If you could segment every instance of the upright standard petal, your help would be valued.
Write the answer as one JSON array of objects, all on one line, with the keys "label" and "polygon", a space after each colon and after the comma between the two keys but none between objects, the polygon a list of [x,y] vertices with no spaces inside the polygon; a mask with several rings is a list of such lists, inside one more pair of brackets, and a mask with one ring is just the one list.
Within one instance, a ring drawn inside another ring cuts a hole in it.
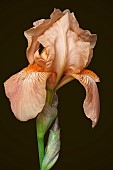
[{"label": "upright standard petal", "polygon": [[97,39],[97,35],[95,34],[91,34],[90,31],[86,30],[83,30],[83,29],[79,27],[79,24],[76,18],[75,17],[73,11],[71,14],[70,11],[68,11],[69,15],[70,25],[70,30],[71,30],[77,34],[80,41],[81,40],[83,42],[89,42],[90,44],[90,53],[86,67],[88,64],[89,64],[92,58],[93,54],[93,48],[95,47]]},{"label": "upright standard petal", "polygon": [[18,73],[12,76],[4,83],[6,96],[8,97],[11,103],[11,108],[16,118],[22,121],[26,121],[30,119],[35,118],[39,112],[41,112],[45,104],[46,96],[46,81],[48,78],[50,74],[51,73],[43,72],[42,68],[39,67],[35,65],[31,65],[29,66]]},{"label": "upright standard petal", "polygon": [[[76,18],[75,17],[73,11],[71,14],[69,10],[68,9],[69,16],[70,26],[70,30],[71,30],[77,34],[81,33],[80,32],[79,24]],[[65,11],[64,10],[64,12],[65,12]]]},{"label": "upright standard petal", "polygon": [[48,46],[52,48],[54,48],[55,56],[53,66],[53,71],[58,73],[57,74],[57,75],[59,78],[62,74],[63,73],[66,61],[67,52],[66,35],[69,28],[69,19],[68,14],[67,12],[64,16],[57,21],[46,31],[45,32],[43,35],[38,38],[38,40],[44,47],[48,47]]},{"label": "upright standard petal", "polygon": [[70,30],[68,30],[67,37],[67,57],[66,68],[64,69],[73,69],[74,71],[74,72],[78,73],[85,68],[89,59],[90,51],[90,43],[88,42],[84,42],[80,40],[79,39],[78,35],[74,32]]},{"label": "upright standard petal", "polygon": [[79,38],[81,38],[81,40],[86,42],[90,42],[91,48],[95,48],[94,47],[96,44],[97,39],[97,35],[95,34],[91,34],[90,31],[86,30],[83,30],[83,29],[79,27],[79,24],[76,18],[75,17],[73,12],[71,13],[69,12],[70,27],[71,30],[78,34]]},{"label": "upright standard petal", "polygon": [[95,34],[91,34],[90,31],[86,30],[82,30],[81,28],[81,31],[79,35],[80,38],[86,42],[90,42],[91,46],[91,48],[94,48],[96,44],[97,39],[97,35]]},{"label": "upright standard petal", "polygon": [[26,52],[27,57],[30,64],[33,64],[34,60],[34,54],[36,51],[37,50],[38,50],[40,44],[37,39],[39,36],[43,34],[45,30],[46,30],[58,19],[62,16],[62,12],[58,9],[55,9],[51,15],[50,14],[50,19],[45,20],[43,19],[40,20],[33,23],[34,27],[29,29],[30,30],[25,31],[24,34],[28,41],[28,46]]},{"label": "upright standard petal", "polygon": [[82,41],[87,42],[91,43],[90,44],[90,53],[86,67],[88,66],[93,56],[93,48],[95,47],[97,39],[97,35],[95,34],[91,34],[90,31],[86,30],[82,30],[81,28],[81,31],[79,35],[79,37]]},{"label": "upright standard petal", "polygon": [[86,98],[85,98],[83,106],[84,110],[86,116],[92,120],[92,126],[93,128],[96,124],[98,120],[99,116],[100,108],[99,95],[97,86],[95,82],[95,81],[99,81],[99,79],[97,75],[91,71],[87,70],[89,71],[83,71],[83,75],[82,73],[80,74],[71,74],[72,76],[78,80],[79,80],[79,81],[84,87],[86,91]]}]

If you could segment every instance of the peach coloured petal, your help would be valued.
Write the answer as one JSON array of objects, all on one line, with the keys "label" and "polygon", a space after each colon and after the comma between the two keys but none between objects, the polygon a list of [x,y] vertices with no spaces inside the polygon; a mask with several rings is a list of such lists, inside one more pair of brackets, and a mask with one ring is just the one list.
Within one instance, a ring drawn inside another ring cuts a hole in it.
[{"label": "peach coloured petal", "polygon": [[82,30],[81,28],[81,33],[79,35],[80,39],[84,41],[85,42],[90,42],[90,46],[91,50],[90,48],[90,53],[88,61],[86,66],[88,66],[93,56],[93,48],[95,47],[97,39],[97,35],[95,34],[91,34],[90,31],[86,30]]},{"label": "peach coloured petal", "polygon": [[45,64],[45,59],[43,59],[39,53],[39,50],[37,50],[34,55],[34,59],[35,63],[43,68],[45,68],[46,62]]},{"label": "peach coloured petal", "polygon": [[78,35],[78,38],[82,41],[91,43],[90,44],[90,53],[89,58],[87,63],[87,67],[88,66],[92,58],[93,54],[93,49],[96,44],[97,39],[97,35],[95,34],[91,34],[90,31],[86,30],[83,30],[83,29],[79,27],[79,24],[76,18],[76,16],[75,18],[73,11],[71,14],[70,11],[68,11],[69,13],[70,27],[70,29]]},{"label": "peach coloured petal", "polygon": [[88,60],[85,68],[89,65],[93,56],[93,50],[94,49],[90,48]]},{"label": "peach coloured petal", "polygon": [[83,29],[79,27],[79,24],[76,18],[77,17],[75,17],[73,12],[71,13],[69,12],[70,25],[70,29],[76,33],[77,33],[80,38],[84,41],[86,42],[90,42],[91,48],[94,48],[95,45],[97,40],[97,35],[95,34],[91,34],[90,31],[86,30],[83,30]]},{"label": "peach coloured petal", "polygon": [[54,48],[55,54],[55,56],[53,66],[54,70],[52,71],[57,72],[58,77],[60,77],[61,76],[63,71],[64,71],[64,67],[66,62],[67,51],[66,42],[66,34],[69,28],[69,19],[68,14],[67,12],[64,16],[57,21],[47,30],[46,30],[44,34],[38,38],[38,40],[44,47],[48,47],[49,46],[50,48]]},{"label": "peach coloured petal", "polygon": [[73,11],[72,13],[69,13],[70,25],[70,29],[76,33],[78,35],[79,39],[85,42],[89,42],[90,44],[90,49],[91,47],[90,51],[89,60],[88,58],[87,66],[88,66],[92,58],[93,54],[93,49],[96,44],[97,39],[97,35],[95,34],[91,34],[91,32],[87,30],[82,30],[84,29],[80,28],[79,24],[75,16],[74,15]]},{"label": "peach coloured petal", "polygon": [[90,43],[88,42],[84,42],[79,40],[75,32],[73,32],[69,30],[68,29],[67,36],[67,58],[66,69],[73,69],[75,73],[77,73],[84,69],[86,66],[89,58],[90,52]]},{"label": "peach coloured petal", "polygon": [[34,22],[33,21],[33,26],[36,27],[43,23],[45,20],[46,19],[41,19],[39,20],[38,20]]},{"label": "peach coloured petal", "polygon": [[95,47],[97,39],[97,35],[95,34],[91,34],[90,31],[81,29],[81,33],[80,31],[79,37],[82,41],[87,42],[91,43],[90,44],[90,53],[86,67],[88,66],[93,56],[93,48]]},{"label": "peach coloured petal", "polygon": [[76,18],[77,17],[75,17],[73,12],[71,13],[69,12],[70,25],[70,29],[75,32],[78,36],[79,39],[84,42],[89,42],[90,44],[90,52],[88,60],[86,67],[88,66],[93,56],[93,49],[96,44],[97,39],[97,35],[95,34],[91,34],[91,32],[87,30],[83,30],[83,29],[79,27],[79,24]]},{"label": "peach coloured petal", "polygon": [[93,71],[85,69],[86,70],[82,70],[80,74],[88,76],[92,78],[92,80],[93,78],[95,82],[100,82],[100,79]]},{"label": "peach coloured petal", "polygon": [[50,19],[46,20],[43,19],[38,21],[34,22],[34,27],[29,29],[30,30],[25,31],[24,34],[28,41],[28,46],[26,52],[27,57],[30,64],[32,64],[34,61],[34,54],[36,51],[37,50],[38,50],[40,44],[37,40],[38,37],[43,34],[45,30],[46,30],[58,19],[62,16],[62,12],[58,9],[55,9],[51,15],[50,14]]},{"label": "peach coloured petal", "polygon": [[[72,76],[78,80],[79,80],[79,81],[84,87],[86,91],[86,98],[85,98],[83,106],[84,110],[86,116],[92,120],[92,127],[94,127],[96,125],[99,118],[100,106],[99,98],[99,94],[97,86],[95,82],[96,79],[97,81],[97,77],[94,76],[94,74],[90,76],[90,73],[86,74],[71,74]],[[93,75],[93,79],[92,77]]]},{"label": "peach coloured petal", "polygon": [[35,62],[43,68],[44,68],[45,71],[51,71],[52,69],[51,68],[53,63],[54,57],[54,49],[51,47],[48,47],[44,48],[44,49],[40,55],[39,56],[39,51],[37,50],[34,55],[34,58]]},{"label": "peach coloured petal", "polygon": [[81,28],[81,34],[80,32],[79,36],[82,40],[86,42],[90,42],[91,46],[91,48],[94,48],[96,44],[97,39],[97,35],[95,34],[91,34],[90,31],[86,30],[82,30]]},{"label": "peach coloured petal", "polygon": [[[4,83],[6,96],[8,97],[11,103],[11,108],[16,118],[22,121],[26,121],[30,119],[34,118],[39,114],[37,113],[41,112],[45,104],[46,96],[46,82],[50,74],[51,73],[44,72],[40,72],[41,70],[35,66],[31,68],[28,65],[28,67],[24,69],[18,73],[12,76]],[[39,72],[36,71],[40,70],[39,71]]]},{"label": "peach coloured petal", "polygon": [[81,29],[79,28],[79,24],[73,12],[71,14],[69,10],[69,16],[70,26],[70,30],[71,30],[77,34],[78,35],[80,33]]}]

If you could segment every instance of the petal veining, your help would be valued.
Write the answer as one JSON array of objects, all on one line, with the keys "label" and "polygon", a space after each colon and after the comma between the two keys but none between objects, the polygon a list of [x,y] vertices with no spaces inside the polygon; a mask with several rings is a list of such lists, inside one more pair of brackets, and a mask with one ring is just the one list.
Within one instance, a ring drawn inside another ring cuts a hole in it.
[{"label": "petal veining", "polygon": [[45,32],[43,35],[38,38],[39,42],[45,47],[46,47],[50,46],[48,47],[54,48],[55,54],[54,62],[53,64],[54,72],[57,72],[58,75],[60,75],[64,68],[66,61],[67,50],[66,43],[66,34],[69,28],[69,19],[68,14],[67,12],[64,16],[57,21],[46,31]]},{"label": "petal veining", "polygon": [[89,75],[81,74],[72,74],[72,76],[78,80],[79,80],[79,81],[84,87],[86,91],[86,98],[85,98],[83,106],[84,110],[86,116],[92,120],[92,127],[94,127],[97,123],[99,116],[100,109],[99,94],[97,86],[93,78],[92,79]]},{"label": "petal veining", "polygon": [[50,74],[51,73],[43,72],[37,72],[37,70],[30,68],[26,68],[24,69],[18,73],[12,76],[4,83],[6,96],[8,97],[11,103],[11,108],[16,118],[22,121],[26,121],[30,119],[35,118],[39,112],[41,112],[45,104],[46,96],[46,81]]},{"label": "petal veining", "polygon": [[67,54],[67,58],[66,69],[70,69],[70,68],[74,70],[76,73],[79,72],[84,69],[87,64],[90,52],[90,43],[88,42],[84,42],[79,40],[77,35],[76,33],[69,30],[68,29],[67,38],[67,48],[68,46],[67,50],[68,50]]},{"label": "petal veining", "polygon": [[82,69],[81,74],[84,75],[91,77],[93,79],[94,79],[95,82],[100,82],[100,79],[93,71],[89,70],[85,69],[87,70],[83,70]]}]

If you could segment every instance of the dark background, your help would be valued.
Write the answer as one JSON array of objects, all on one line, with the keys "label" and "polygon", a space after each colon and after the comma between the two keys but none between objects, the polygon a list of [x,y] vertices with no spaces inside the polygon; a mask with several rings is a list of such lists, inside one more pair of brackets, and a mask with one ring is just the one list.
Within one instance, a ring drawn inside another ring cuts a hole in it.
[{"label": "dark background", "polygon": [[80,24],[81,28],[90,30],[93,33],[97,33],[98,39],[94,52],[94,56],[88,68],[94,71],[100,77],[101,81],[98,85],[100,96],[101,109],[99,122],[93,130],[91,127],[91,123],[85,116],[82,108],[82,104],[85,96],[85,89],[75,80],[61,88],[58,93],[59,97],[59,118],[61,130],[61,142],[62,142],[59,160],[54,166],[53,170],[94,170],[113,170],[113,106],[112,102],[113,92],[113,19],[113,1],[111,0],[70,0],[67,1],[63,0],[55,0],[57,1],[49,0],[1,0],[0,3],[0,73],[0,126],[0,170],[39,170],[38,155],[37,157],[38,151],[37,146],[35,124],[35,119],[29,121],[24,123],[17,120],[11,112],[9,102],[4,93],[3,82],[13,74],[19,71],[28,64],[25,53],[26,52],[27,42],[23,34],[25,30],[31,27],[33,22],[42,18],[48,18],[54,7],[59,8],[62,10],[68,8],[75,13],[76,17]]}]

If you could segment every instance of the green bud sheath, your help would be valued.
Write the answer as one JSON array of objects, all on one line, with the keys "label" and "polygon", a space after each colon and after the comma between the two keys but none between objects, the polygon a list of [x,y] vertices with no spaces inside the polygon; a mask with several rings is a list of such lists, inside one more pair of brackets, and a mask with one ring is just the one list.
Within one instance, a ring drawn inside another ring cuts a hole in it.
[{"label": "green bud sheath", "polygon": [[58,118],[57,118],[51,130],[50,131],[50,132],[47,145],[45,151],[45,155],[42,163],[42,167],[41,170],[50,170],[52,167],[56,162],[58,158],[60,149],[60,129],[58,129]]},{"label": "green bud sheath", "polygon": [[47,104],[46,104],[43,110],[38,116],[36,121],[38,122],[36,122],[37,128],[37,135],[41,137],[43,137],[48,129],[51,125],[55,119],[57,115],[57,110],[54,106],[52,107]]},{"label": "green bud sheath", "polygon": [[[37,116],[36,123],[37,134],[38,144],[39,153],[40,169],[42,166],[42,164],[45,153],[44,148],[44,136],[47,131],[54,121],[57,116],[57,112],[58,98],[56,94],[53,99],[53,101],[51,105],[48,104],[50,103],[46,103],[41,113]],[[44,168],[43,170],[45,170]]]}]

